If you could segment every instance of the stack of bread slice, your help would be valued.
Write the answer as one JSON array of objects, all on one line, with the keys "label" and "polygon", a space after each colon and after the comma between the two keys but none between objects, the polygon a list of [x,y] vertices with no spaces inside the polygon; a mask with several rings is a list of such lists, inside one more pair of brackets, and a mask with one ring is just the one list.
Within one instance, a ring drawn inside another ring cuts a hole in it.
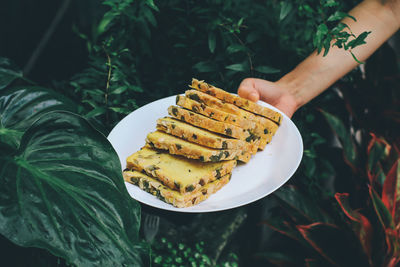
[{"label": "stack of bread slice", "polygon": [[156,131],[149,133],[144,147],[127,158],[127,166],[123,173],[125,181],[132,183],[162,200],[179,208],[192,206],[204,200],[228,183],[234,168],[238,161],[246,164],[258,150],[263,150],[270,141],[277,130],[282,120],[281,114],[266,107],[262,106],[199,80],[192,79],[191,89],[186,91],[184,95],[177,95],[176,104],[168,108],[169,117],[159,118],[156,124]]}]

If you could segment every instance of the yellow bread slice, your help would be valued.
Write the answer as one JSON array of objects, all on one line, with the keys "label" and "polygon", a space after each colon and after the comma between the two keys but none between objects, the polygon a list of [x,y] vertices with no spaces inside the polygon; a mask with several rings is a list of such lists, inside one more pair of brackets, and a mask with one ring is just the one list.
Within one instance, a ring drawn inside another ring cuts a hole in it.
[{"label": "yellow bread slice", "polygon": [[175,106],[170,106],[168,109],[168,113],[175,118],[193,125],[210,131],[228,136],[242,140],[247,141],[250,145],[250,153],[255,154],[258,149],[260,141],[260,137],[256,136],[250,131],[241,128],[237,126],[222,122],[217,121],[204,116],[182,108]]},{"label": "yellow bread slice", "polygon": [[224,122],[241,127],[243,129],[247,130],[256,136],[261,138],[260,143],[260,149],[263,149],[265,147],[267,136],[264,132],[264,130],[261,125],[256,122],[252,121],[230,113],[225,112],[217,108],[210,107],[204,104],[191,99],[187,97],[178,95],[176,99],[176,103],[177,105],[216,120],[219,121]]},{"label": "yellow bread slice", "polygon": [[199,80],[193,78],[192,81],[191,88],[204,92],[213,96],[225,102],[228,102],[253,113],[266,117],[270,119],[279,125],[282,119],[282,115],[278,112],[272,110],[266,107],[257,104],[249,100],[232,94],[228,92]]},{"label": "yellow bread slice", "polygon": [[174,206],[180,208],[189,207],[197,204],[203,201],[209,197],[209,196],[217,191],[229,182],[231,175],[230,173],[223,176],[218,179],[203,186],[196,192],[192,192],[183,194],[177,191],[171,189],[165,186],[157,180],[140,172],[136,171],[124,171],[123,176],[125,181],[133,184],[139,186],[143,190],[154,195],[161,200]]},{"label": "yellow bread slice", "polygon": [[204,116],[182,108],[175,106],[169,106],[168,111],[169,115],[173,116],[173,117],[191,124],[198,127],[214,132],[249,142],[254,141],[261,138],[256,136],[250,131],[239,127],[238,126],[214,120]]},{"label": "yellow bread slice", "polygon": [[236,165],[236,160],[223,161],[219,162],[201,162],[197,160],[188,159],[183,157],[168,154],[168,153],[144,147],[127,158],[127,168],[136,170],[141,172],[145,172],[148,175],[156,178],[166,186],[182,193],[199,191],[202,186],[223,176],[231,172]]},{"label": "yellow bread slice", "polygon": [[228,113],[234,114],[241,117],[241,118],[253,121],[258,123],[262,126],[264,134],[268,134],[270,133],[274,134],[278,128],[278,125],[274,123],[270,120],[266,118],[252,113],[248,111],[242,109],[234,105],[229,103],[225,103],[215,97],[212,96],[197,90],[185,90],[185,95],[189,98],[204,104],[208,106],[220,109]]},{"label": "yellow bread slice", "polygon": [[247,150],[248,143],[242,140],[227,138],[223,136],[194,126],[169,117],[165,117],[157,120],[157,129],[194,143],[205,146],[218,149],[242,149]]},{"label": "yellow bread slice", "polygon": [[170,154],[179,155],[186,157],[186,158],[197,159],[204,162],[216,162],[220,161],[225,160],[239,159],[239,156],[244,154],[245,152],[241,150],[229,150],[225,149],[223,150],[211,148],[192,143],[164,132],[158,131],[154,131],[156,132],[149,133],[146,138],[146,142],[150,147],[164,150],[168,150]]},{"label": "yellow bread slice", "polygon": [[256,134],[260,135],[263,133],[261,129],[259,129],[257,123],[253,121],[245,119],[236,115],[220,110],[221,109],[211,107],[204,104],[183,96],[178,95],[176,98],[176,104],[182,107],[216,120],[224,122],[238,126],[244,129],[254,130]]}]

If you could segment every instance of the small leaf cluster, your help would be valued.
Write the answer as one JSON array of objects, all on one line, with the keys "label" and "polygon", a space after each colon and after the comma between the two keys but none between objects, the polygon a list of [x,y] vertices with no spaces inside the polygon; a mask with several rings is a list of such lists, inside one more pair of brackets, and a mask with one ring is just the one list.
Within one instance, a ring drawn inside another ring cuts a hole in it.
[{"label": "small leaf cluster", "polygon": [[[127,1],[115,0],[107,0],[102,3],[109,8],[98,22],[94,22],[93,28],[90,34],[81,33],[75,26],[75,31],[84,39],[87,41],[87,46],[90,54],[87,68],[73,76],[69,84],[72,88],[74,95],[81,99],[84,104],[85,109],[81,111],[87,118],[94,118],[100,121],[106,128],[110,129],[123,117],[138,107],[135,95],[142,93],[143,89],[137,74],[137,64],[133,50],[141,50],[143,54],[148,49],[146,45],[140,42],[135,45],[131,45],[132,40],[126,37],[136,34],[141,35],[143,39],[150,38],[150,27],[157,26],[153,13],[158,10],[153,1],[151,0],[139,2],[131,0]],[[141,14],[137,17],[135,14]]]},{"label": "small leaf cluster", "polygon": [[187,266],[196,267],[219,266],[234,267],[238,266],[238,258],[236,254],[230,253],[227,260],[216,265],[212,263],[209,257],[205,254],[204,247],[205,243],[201,241],[191,245],[180,242],[177,240],[168,240],[164,237],[162,237],[157,239],[153,244],[153,258],[152,260],[153,266],[163,266],[174,267]]},{"label": "small leaf cluster", "polygon": [[342,11],[338,10],[328,16],[324,16],[323,8],[336,8],[340,6],[340,2],[333,0],[323,0],[320,7],[315,9],[309,7],[306,11],[316,16],[320,16],[322,20],[317,27],[316,32],[314,36],[313,43],[317,50],[318,54],[324,50],[323,56],[327,55],[331,47],[337,47],[349,51],[353,57],[355,61],[361,64],[352,51],[356,47],[366,43],[365,40],[367,36],[372,32],[370,31],[365,31],[357,36],[353,33],[348,25],[341,20],[348,18],[356,22],[356,18]]}]

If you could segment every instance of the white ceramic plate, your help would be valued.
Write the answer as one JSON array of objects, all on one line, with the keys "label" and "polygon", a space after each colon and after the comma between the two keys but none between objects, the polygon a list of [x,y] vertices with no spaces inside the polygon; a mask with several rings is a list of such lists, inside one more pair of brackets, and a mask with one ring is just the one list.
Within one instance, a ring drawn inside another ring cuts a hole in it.
[{"label": "white ceramic plate", "polygon": [[[158,199],[154,196],[129,183],[125,183],[129,193],[135,199],[145,204],[161,209],[180,212],[209,212],[229,209],[237,207],[253,202],[270,194],[280,187],[292,176],[299,165],[303,154],[303,145],[301,136],[297,128],[291,120],[284,114],[267,103],[259,102],[260,105],[266,106],[283,114],[283,119],[281,124],[272,140],[263,151],[257,152],[247,164],[240,164],[233,170],[231,181],[221,189],[206,200],[192,207],[184,208],[176,208]],[[145,143],[146,135],[156,129],[156,121],[157,119],[168,115],[167,109],[170,105],[174,105],[176,96],[171,96],[150,103],[138,109],[131,113],[118,123],[110,133],[108,139],[118,154],[121,164],[123,170],[126,165],[126,158],[133,153],[139,150]]]}]

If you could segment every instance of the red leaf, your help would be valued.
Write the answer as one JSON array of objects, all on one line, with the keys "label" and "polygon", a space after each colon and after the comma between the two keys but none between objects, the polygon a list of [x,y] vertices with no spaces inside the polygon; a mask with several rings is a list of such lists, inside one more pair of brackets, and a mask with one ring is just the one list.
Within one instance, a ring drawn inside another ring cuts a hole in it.
[{"label": "red leaf", "polygon": [[374,133],[370,133],[371,137],[372,137],[368,145],[367,151],[368,155],[367,172],[370,184],[372,185],[376,181],[377,177],[384,176],[384,175],[380,161],[386,159],[389,155],[391,150],[391,146],[382,138],[378,138]]},{"label": "red leaf", "polygon": [[392,257],[389,261],[387,265],[387,267],[394,267],[398,266],[398,265],[400,261],[400,257]]},{"label": "red leaf", "polygon": [[360,222],[360,217],[358,213],[353,211],[349,206],[348,201],[349,194],[347,193],[337,193],[336,192],[335,197],[343,211],[346,215],[349,218],[353,221],[358,222]]},{"label": "red leaf", "polygon": [[385,154],[386,156],[389,155],[391,147],[383,138],[378,138],[374,133],[370,132],[370,134],[372,138],[369,143],[367,150],[368,156],[371,152],[371,150],[373,146],[377,143],[380,145],[385,147]]},{"label": "red leaf", "polygon": [[[337,266],[337,263],[326,254],[325,253],[321,247],[309,236],[308,231],[316,226],[323,225],[323,223],[321,223],[317,222],[309,225],[298,225],[297,228],[305,240],[307,240],[313,248],[332,264],[336,266]],[[336,229],[336,226],[332,226],[335,227]]]},{"label": "red leaf", "polygon": [[389,172],[384,183],[382,191],[382,201],[391,214],[394,220],[395,224],[400,223],[400,164],[398,159],[392,167]]},{"label": "red leaf", "polygon": [[348,202],[349,193],[335,193],[335,197],[346,216],[353,222],[351,223],[353,230],[359,239],[363,249],[368,258],[369,262],[372,263],[371,254],[371,241],[373,233],[372,225],[368,219],[363,215],[357,211],[352,209]]},{"label": "red leaf", "polygon": [[286,221],[282,220],[278,218],[269,218],[271,219],[261,221],[261,224],[266,225],[272,229],[284,235],[297,241],[301,242],[301,237],[290,224]]},{"label": "red leaf", "polygon": [[387,245],[388,249],[387,248],[388,254],[398,251],[396,249],[400,249],[396,235],[393,235],[393,231],[395,231],[395,225],[391,214],[377,194],[374,189],[370,186],[369,187],[369,192],[375,211],[378,218],[382,225],[385,235]]}]

